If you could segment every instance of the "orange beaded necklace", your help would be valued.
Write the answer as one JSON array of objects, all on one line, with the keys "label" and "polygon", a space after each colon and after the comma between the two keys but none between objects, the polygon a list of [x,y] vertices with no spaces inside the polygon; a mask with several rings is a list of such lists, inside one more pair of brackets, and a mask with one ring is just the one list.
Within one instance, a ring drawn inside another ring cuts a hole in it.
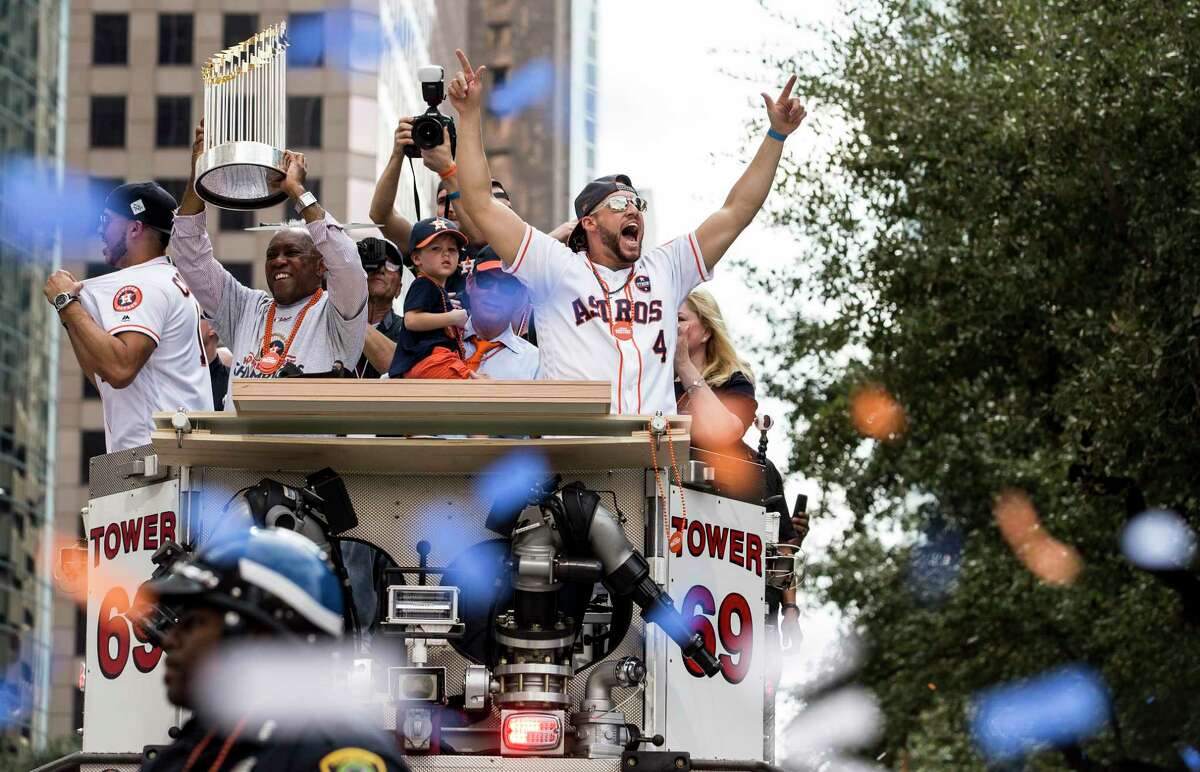
[{"label": "orange beaded necklace", "polygon": [[286,361],[288,352],[297,333],[301,326],[308,311],[317,303],[324,293],[323,288],[318,288],[313,294],[298,315],[284,344],[283,352],[277,354],[270,348],[277,304],[273,299],[268,311],[260,358],[256,366],[259,371],[269,375],[273,374],[281,368]]}]

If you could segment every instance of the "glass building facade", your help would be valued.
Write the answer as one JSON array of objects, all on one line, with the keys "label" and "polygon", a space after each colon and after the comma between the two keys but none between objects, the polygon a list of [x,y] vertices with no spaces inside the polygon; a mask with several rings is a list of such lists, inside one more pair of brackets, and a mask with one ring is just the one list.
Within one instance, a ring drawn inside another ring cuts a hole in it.
[{"label": "glass building facade", "polygon": [[54,384],[58,321],[41,293],[46,277],[57,263],[56,232],[43,223],[31,222],[28,202],[14,196],[13,186],[47,185],[50,191],[62,174],[63,80],[66,3],[53,0],[8,0],[0,4],[0,709],[0,754],[45,743],[52,627],[49,567],[52,469]]}]

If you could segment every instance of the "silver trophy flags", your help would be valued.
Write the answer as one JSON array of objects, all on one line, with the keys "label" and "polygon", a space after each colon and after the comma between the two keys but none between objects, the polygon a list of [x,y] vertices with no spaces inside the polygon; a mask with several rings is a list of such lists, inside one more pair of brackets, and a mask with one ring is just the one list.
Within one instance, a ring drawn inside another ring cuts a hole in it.
[{"label": "silver trophy flags", "polygon": [[226,209],[249,210],[264,208],[285,200],[286,194],[268,185],[282,179],[282,160],[286,137],[286,23],[271,26],[244,41],[213,55],[203,66],[205,139],[204,150],[196,165],[196,191],[207,202]]}]

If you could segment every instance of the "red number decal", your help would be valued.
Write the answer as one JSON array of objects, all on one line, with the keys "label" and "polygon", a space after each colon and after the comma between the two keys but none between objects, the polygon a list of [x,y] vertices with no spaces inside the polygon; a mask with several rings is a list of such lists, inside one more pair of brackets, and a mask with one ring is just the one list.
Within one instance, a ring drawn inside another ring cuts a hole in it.
[{"label": "red number decal", "polygon": [[[695,585],[688,590],[681,607],[681,612],[692,628],[702,634],[706,649],[711,653],[716,653],[716,644],[718,637],[723,651],[719,656],[723,679],[732,684],[741,683],[748,674],[753,654],[753,618],[749,604],[743,595],[733,592],[723,599],[718,609],[711,591],[703,585]],[[704,672],[689,659],[684,659],[685,669],[695,677],[704,677]],[[707,616],[715,614],[717,618],[716,632]],[[738,619],[736,633],[733,626],[733,618],[736,614]]]},{"label": "red number decal", "polygon": [[[724,677],[732,684],[740,683],[746,676],[749,670],[753,648],[753,624],[749,604],[741,594],[731,593],[722,601],[718,618],[718,629],[721,646],[731,654],[720,654],[720,660]],[[735,613],[738,617],[738,633],[732,632],[732,617]],[[736,663],[731,655],[736,655]]]},{"label": "red number decal", "polygon": [[[110,589],[100,605],[97,623],[97,658],[101,674],[110,681],[121,676],[132,654],[133,663],[137,670],[143,673],[149,673],[158,665],[163,653],[161,648],[151,645],[147,638],[128,619],[130,604],[128,595],[124,589],[118,586]],[[131,628],[138,644],[131,647],[130,633]],[[143,599],[138,595],[139,602]]]},{"label": "red number decal", "polygon": [[[132,648],[132,658],[135,666],[139,672],[149,673],[157,666],[163,654],[163,650],[151,644],[148,638],[138,625],[130,623],[134,636],[141,645]],[[150,603],[150,599],[140,590],[134,601],[133,608],[138,609],[143,608]]]},{"label": "red number decal", "polygon": [[[127,593],[120,587],[113,587],[106,594],[99,608],[97,634],[97,652],[99,667],[104,677],[111,680],[118,678],[124,669],[129,654],[130,642],[129,626],[124,614],[128,611],[129,601]],[[113,640],[116,645],[115,653],[111,650]]]},{"label": "red number decal", "polygon": [[652,347],[652,352],[660,355],[661,362],[665,363],[667,360],[667,348],[665,342],[664,331],[660,330]]},{"label": "red number decal", "polygon": [[[687,619],[692,629],[701,633],[706,648],[710,654],[715,653],[716,641],[716,636],[707,615],[712,614],[717,610],[712,593],[705,586],[697,585],[691,588],[686,595],[682,604],[681,613]],[[704,672],[690,658],[684,658],[684,664],[689,673],[698,677],[704,677]]]}]

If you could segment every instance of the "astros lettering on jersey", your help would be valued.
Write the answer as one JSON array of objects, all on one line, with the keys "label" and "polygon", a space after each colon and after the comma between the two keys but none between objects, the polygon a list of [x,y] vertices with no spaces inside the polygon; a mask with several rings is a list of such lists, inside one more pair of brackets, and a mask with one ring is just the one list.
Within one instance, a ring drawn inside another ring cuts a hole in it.
[{"label": "astros lettering on jersey", "polygon": [[677,310],[693,287],[709,279],[694,232],[643,253],[631,269],[613,270],[591,262],[585,253],[575,251],[528,225],[514,262],[504,268],[527,286],[534,307],[541,363],[539,379],[568,380],[603,380],[612,382],[612,411],[627,414],[675,413],[673,358],[677,335]]},{"label": "astros lettering on jersey", "polygon": [[132,382],[126,388],[117,389],[97,377],[104,417],[107,452],[113,452],[149,443],[154,426],[152,413],[183,408],[189,411],[213,410],[211,380],[200,333],[200,307],[168,258],[163,256],[119,271],[86,280],[79,300],[91,317],[110,335],[131,331],[148,336],[155,342],[156,348]]}]

